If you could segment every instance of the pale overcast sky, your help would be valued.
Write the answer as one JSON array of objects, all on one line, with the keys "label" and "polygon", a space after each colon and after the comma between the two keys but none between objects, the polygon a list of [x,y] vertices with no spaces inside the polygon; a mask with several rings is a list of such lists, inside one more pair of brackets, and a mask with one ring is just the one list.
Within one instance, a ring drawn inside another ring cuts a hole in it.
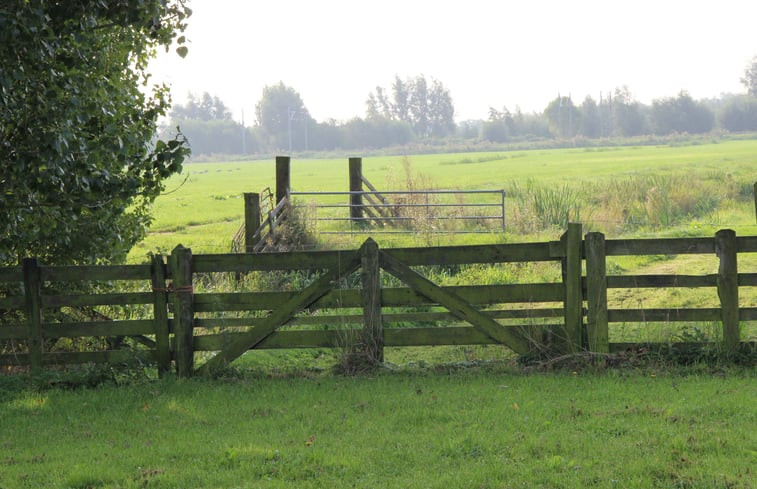
[{"label": "pale overcast sky", "polygon": [[648,104],[655,98],[673,96],[685,88],[695,99],[745,91],[739,81],[748,62],[757,52],[757,1],[587,0],[563,1],[539,0],[466,0],[389,0],[367,2],[359,0],[192,0],[187,2],[194,12],[188,29],[189,53],[183,60],[174,53],[159,56],[151,65],[155,80],[170,82],[175,102],[183,103],[189,91],[198,94],[206,91],[221,98],[240,121],[242,109],[247,126],[254,121],[254,108],[265,86],[283,82],[299,92],[312,116],[319,121],[364,116],[366,97],[378,85],[389,88],[396,74],[403,78],[420,75],[440,80],[451,92],[458,120],[487,118],[488,107],[541,111],[558,93],[571,95],[577,104],[588,94],[598,101],[599,95],[625,84],[637,99]]}]

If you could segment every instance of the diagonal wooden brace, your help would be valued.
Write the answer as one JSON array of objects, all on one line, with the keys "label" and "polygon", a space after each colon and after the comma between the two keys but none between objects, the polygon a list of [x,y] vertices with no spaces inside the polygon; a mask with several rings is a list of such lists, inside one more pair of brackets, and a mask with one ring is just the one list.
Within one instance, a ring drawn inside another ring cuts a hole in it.
[{"label": "diagonal wooden brace", "polygon": [[509,347],[519,354],[527,354],[530,350],[530,343],[523,335],[503,326],[481,312],[459,296],[443,289],[416,272],[386,252],[380,250],[379,255],[380,266],[389,273],[396,277],[417,292],[431,300],[447,308],[454,316],[471,324],[477,329],[495,340]]},{"label": "diagonal wooden brace", "polygon": [[361,262],[361,251],[359,250],[348,255],[345,260],[327,271],[314,282],[274,311],[259,325],[237,338],[199,368],[196,372],[202,375],[211,375],[219,371],[248,350],[254,347],[292,318],[295,314],[311,305],[332,289],[340,278],[357,270]]}]

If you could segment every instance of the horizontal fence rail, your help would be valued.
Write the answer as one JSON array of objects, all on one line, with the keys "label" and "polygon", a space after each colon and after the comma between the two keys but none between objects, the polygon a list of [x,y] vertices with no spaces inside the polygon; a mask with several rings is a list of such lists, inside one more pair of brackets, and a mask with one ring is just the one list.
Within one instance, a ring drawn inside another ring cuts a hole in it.
[{"label": "horizontal fence rail", "polygon": [[[674,238],[607,241],[601,233],[581,234],[581,225],[571,224],[559,241],[439,247],[380,249],[370,238],[359,250],[213,255],[193,255],[189,249],[177,247],[170,257],[154,256],[149,264],[110,266],[44,266],[29,258],[17,267],[0,268],[0,366],[29,366],[33,372],[59,364],[139,362],[157,366],[161,375],[173,369],[181,376],[215,371],[249,349],[292,348],[344,348],[351,344],[363,345],[374,360],[381,360],[385,346],[505,344],[520,354],[547,349],[556,354],[585,351],[603,353],[641,346],[632,343],[611,341],[612,324],[691,323],[716,323],[723,329],[718,347],[726,351],[755,344],[741,335],[743,322],[757,321],[754,289],[757,285],[757,272],[737,269],[740,253],[757,253],[757,237],[738,237],[730,230],[721,230],[712,238]],[[562,277],[554,282],[438,286],[423,274],[433,268],[535,262],[555,263]],[[711,256],[718,273],[695,274],[607,274],[607,257],[634,255],[673,255],[696,254]],[[653,296],[660,288],[707,289],[717,292],[718,307],[620,308],[608,300],[608,291],[626,289]],[[219,291],[206,288],[214,274],[270,273],[306,273],[301,289],[286,291]],[[218,352],[207,363],[195,368],[195,352]],[[77,351],[78,340],[84,343],[87,351]],[[391,285],[384,285],[389,274],[395,278]]]},{"label": "horizontal fence rail", "polygon": [[[294,205],[295,209],[303,209],[316,214],[312,219],[317,223],[334,223],[345,222],[350,224],[350,229],[333,229],[319,230],[319,234],[405,234],[412,231],[401,228],[406,225],[412,225],[416,231],[420,222],[424,233],[446,233],[463,234],[488,233],[495,229],[504,231],[506,226],[504,190],[430,190],[378,191],[368,190],[309,192],[289,192],[293,198],[300,197],[304,198],[304,203]],[[463,202],[465,196],[494,196],[494,202]],[[488,224],[471,229],[454,225],[467,222]],[[456,200],[443,202],[438,199],[451,197]],[[485,214],[476,214],[471,211],[481,209]],[[324,199],[329,197],[343,197],[343,199]],[[446,221],[450,226],[442,226]]]}]

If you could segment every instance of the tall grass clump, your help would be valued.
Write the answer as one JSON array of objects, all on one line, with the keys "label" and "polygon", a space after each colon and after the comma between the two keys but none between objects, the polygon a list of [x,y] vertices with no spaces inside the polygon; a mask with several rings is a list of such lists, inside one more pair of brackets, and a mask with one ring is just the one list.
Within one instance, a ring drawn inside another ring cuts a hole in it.
[{"label": "tall grass clump", "polygon": [[516,200],[513,219],[517,228],[526,232],[554,228],[565,228],[569,222],[575,222],[580,221],[583,202],[582,196],[579,190],[567,184],[557,185],[543,185],[529,178],[523,185],[517,182],[511,184],[508,194]]},{"label": "tall grass clump", "polygon": [[[427,204],[436,204],[436,196],[427,194],[410,194],[394,196],[392,200],[393,205],[390,209],[391,217],[398,218],[396,222],[402,227],[415,230],[419,235],[428,237],[429,234],[438,231],[438,207],[427,207]],[[419,192],[420,191],[435,190],[436,188],[429,176],[415,171],[408,156],[401,159],[402,171],[394,173],[390,172],[387,178],[387,188],[397,191]]]},{"label": "tall grass clump", "polygon": [[[391,225],[412,231],[428,245],[432,244],[431,234],[464,230],[479,230],[491,228],[494,221],[487,216],[485,211],[476,212],[465,206],[465,197],[461,194],[453,194],[453,202],[437,194],[419,193],[407,193],[409,194],[396,195],[389,199],[392,206],[388,208],[391,217],[396,218]],[[401,161],[402,170],[388,173],[387,179],[387,188],[393,191],[423,192],[439,190],[430,176],[415,171],[409,158],[405,157]]]},{"label": "tall grass clump", "polygon": [[590,229],[599,229],[612,232],[633,232],[643,229],[658,230],[680,225],[693,219],[709,219],[714,222],[718,221],[717,210],[729,202],[738,202],[750,199],[749,186],[727,173],[718,171],[703,175],[682,174],[633,176],[595,181],[546,185],[530,179],[524,183],[512,182],[507,192],[512,202],[509,208],[511,228],[521,232],[536,232],[554,229],[564,229],[568,222],[583,222]]},{"label": "tall grass clump", "polygon": [[262,251],[271,252],[285,252],[302,250],[314,247],[316,242],[315,232],[315,220],[311,214],[312,206],[304,206],[296,205],[290,202],[286,206],[280,215],[276,228],[265,237],[266,243]]},{"label": "tall grass clump", "polygon": [[692,218],[709,216],[721,203],[725,198],[737,196],[737,190],[725,192],[715,181],[700,179],[690,175],[651,175],[653,176],[633,177],[605,181],[587,185],[585,192],[588,198],[587,205],[591,209],[589,220],[605,228],[615,228],[619,230],[633,230],[646,227],[656,229],[677,225]]}]

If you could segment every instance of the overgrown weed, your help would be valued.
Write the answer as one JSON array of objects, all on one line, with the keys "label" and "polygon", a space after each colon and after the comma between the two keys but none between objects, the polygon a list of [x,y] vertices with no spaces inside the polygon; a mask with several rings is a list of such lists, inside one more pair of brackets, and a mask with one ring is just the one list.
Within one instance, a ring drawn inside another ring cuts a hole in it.
[{"label": "overgrown weed", "polygon": [[[423,244],[430,247],[435,243],[434,235],[441,233],[454,233],[460,231],[473,231],[500,230],[499,221],[492,219],[491,212],[466,205],[466,199],[463,194],[455,194],[446,198],[434,193],[439,188],[430,176],[416,171],[408,157],[403,157],[401,161],[401,170],[388,173],[387,178],[387,187],[393,191],[409,193],[394,196],[390,199],[392,206],[388,208],[391,219],[387,220],[388,225],[412,231]],[[455,200],[450,203],[450,198]]]},{"label": "overgrown weed", "polygon": [[581,182],[574,184],[541,184],[530,178],[525,183],[513,182],[508,186],[510,228],[520,232],[541,232],[564,229],[568,222],[583,222],[587,230],[598,229],[618,233],[636,232],[646,229],[657,231],[686,223],[696,219],[718,221],[717,210],[727,202],[744,202],[751,197],[751,183],[739,180],[729,173],[712,171],[703,178],[699,175],[685,174],[651,175],[622,177],[593,182]]}]

